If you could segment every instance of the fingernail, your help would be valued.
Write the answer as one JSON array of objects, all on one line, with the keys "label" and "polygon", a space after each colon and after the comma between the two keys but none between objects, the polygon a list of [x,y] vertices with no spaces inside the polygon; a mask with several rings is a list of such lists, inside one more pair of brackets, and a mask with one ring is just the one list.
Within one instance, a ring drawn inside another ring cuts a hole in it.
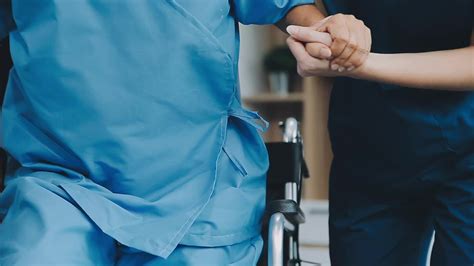
[{"label": "fingernail", "polygon": [[327,48],[323,48],[321,51],[321,56],[325,58],[329,58],[331,55],[331,50]]},{"label": "fingernail", "polygon": [[339,65],[335,64],[332,64],[331,67],[331,69],[335,71],[339,69]]},{"label": "fingernail", "polygon": [[351,66],[346,69],[349,71],[351,71],[355,69],[355,67],[353,66]]},{"label": "fingernail", "polygon": [[287,30],[287,32],[291,35],[296,34],[298,30],[296,26],[291,25],[289,26],[288,26],[286,30]]},{"label": "fingernail", "polygon": [[339,67],[338,70],[338,72],[342,72],[346,70],[345,69],[344,67]]}]

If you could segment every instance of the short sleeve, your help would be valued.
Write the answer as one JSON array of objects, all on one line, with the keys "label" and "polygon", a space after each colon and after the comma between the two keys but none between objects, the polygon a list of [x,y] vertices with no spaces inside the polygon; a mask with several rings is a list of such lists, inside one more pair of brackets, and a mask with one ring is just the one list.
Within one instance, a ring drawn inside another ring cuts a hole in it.
[{"label": "short sleeve", "polygon": [[282,19],[291,9],[299,5],[314,4],[316,0],[233,0],[234,8],[234,14],[236,19],[240,22],[244,24],[272,24],[276,23]]},{"label": "short sleeve", "polygon": [[14,20],[13,19],[11,5],[10,1],[8,1],[0,0],[0,39],[1,39],[5,38],[8,34],[15,26]]}]

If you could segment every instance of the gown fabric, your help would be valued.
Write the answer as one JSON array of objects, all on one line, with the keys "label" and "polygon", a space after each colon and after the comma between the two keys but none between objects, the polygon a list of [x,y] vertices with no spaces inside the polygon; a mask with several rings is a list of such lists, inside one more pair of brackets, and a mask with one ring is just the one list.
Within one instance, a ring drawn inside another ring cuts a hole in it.
[{"label": "gown fabric", "polygon": [[[56,243],[50,232],[61,227],[75,238],[82,238],[73,229],[81,223],[77,215],[68,215],[70,208],[77,209],[102,232],[124,246],[166,259],[180,245],[213,247],[233,245],[259,237],[265,198],[265,175],[268,165],[267,152],[257,129],[265,130],[265,122],[258,114],[241,108],[237,68],[239,41],[237,23],[266,24],[276,23],[294,6],[314,3],[308,0],[213,0],[209,1],[167,0],[64,1],[50,0],[14,0],[0,3],[0,37],[9,33],[14,66],[10,74],[2,115],[2,145],[10,156],[5,190],[0,196],[0,264],[12,262]],[[48,204],[60,200],[64,204]]]}]

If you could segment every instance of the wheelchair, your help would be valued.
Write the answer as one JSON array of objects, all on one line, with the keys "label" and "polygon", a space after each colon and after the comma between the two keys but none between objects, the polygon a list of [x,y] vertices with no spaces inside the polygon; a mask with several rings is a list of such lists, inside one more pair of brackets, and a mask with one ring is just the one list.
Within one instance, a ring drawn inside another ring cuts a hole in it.
[{"label": "wheelchair", "polygon": [[313,265],[319,265],[321,264],[302,260],[299,253],[299,225],[305,222],[305,216],[300,207],[303,178],[309,178],[309,172],[303,156],[303,143],[299,128],[298,121],[293,118],[289,118],[284,122],[280,122],[280,126],[283,130],[283,141],[279,142],[265,143],[269,154],[270,165],[267,177],[267,185],[266,210],[263,223],[262,234],[265,240],[263,252],[258,264],[260,266],[266,265],[273,266],[299,266],[303,263]]}]

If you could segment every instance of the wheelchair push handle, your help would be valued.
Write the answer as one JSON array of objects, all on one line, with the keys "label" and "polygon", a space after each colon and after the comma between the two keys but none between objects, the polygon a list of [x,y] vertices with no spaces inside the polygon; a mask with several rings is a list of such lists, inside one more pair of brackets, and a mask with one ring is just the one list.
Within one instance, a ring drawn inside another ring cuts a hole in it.
[{"label": "wheelchair push handle", "polygon": [[283,133],[283,142],[290,143],[298,143],[302,142],[301,135],[299,127],[299,123],[295,118],[291,117],[287,118],[285,122],[281,121],[280,123],[279,121],[279,127],[282,129]]},{"label": "wheelchair push handle", "polygon": [[[283,121],[279,122],[279,126],[283,132],[283,142],[288,143],[297,143],[302,145],[302,140],[300,128],[298,120],[292,117],[290,117]],[[298,192],[300,188],[297,182],[287,182],[285,185],[285,199],[290,199],[296,202],[299,202],[299,197]],[[301,145],[301,160],[300,165],[301,163],[301,168],[298,172],[298,176],[302,175],[305,177],[309,175],[306,164],[303,157],[303,151]]]}]

